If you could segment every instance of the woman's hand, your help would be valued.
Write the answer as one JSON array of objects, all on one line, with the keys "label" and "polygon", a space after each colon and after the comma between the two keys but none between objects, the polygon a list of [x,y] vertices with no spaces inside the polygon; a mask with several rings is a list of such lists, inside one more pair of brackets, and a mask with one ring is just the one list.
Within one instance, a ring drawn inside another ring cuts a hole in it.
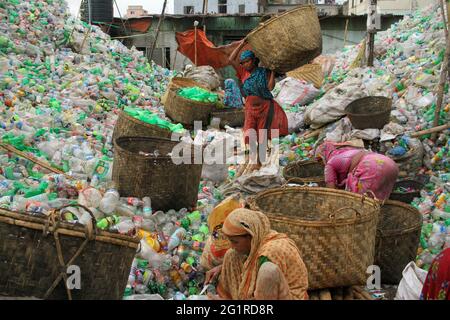
[{"label": "woman's hand", "polygon": [[205,280],[204,285],[208,284],[216,278],[218,277],[221,271],[222,267],[222,265],[220,265],[213,268],[207,272],[206,271]]}]

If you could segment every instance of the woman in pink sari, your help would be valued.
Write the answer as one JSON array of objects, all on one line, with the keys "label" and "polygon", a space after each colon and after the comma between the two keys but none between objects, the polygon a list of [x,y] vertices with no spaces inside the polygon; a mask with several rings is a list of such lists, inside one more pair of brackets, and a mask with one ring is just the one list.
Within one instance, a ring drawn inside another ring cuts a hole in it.
[{"label": "woman in pink sari", "polygon": [[356,193],[363,194],[371,190],[379,200],[384,200],[388,199],[391,193],[399,172],[397,164],[390,158],[374,152],[370,152],[358,147],[351,146],[347,143],[337,143],[326,141],[317,148],[315,155],[317,160],[322,160],[326,166],[324,172],[326,185],[330,188],[339,188]]}]

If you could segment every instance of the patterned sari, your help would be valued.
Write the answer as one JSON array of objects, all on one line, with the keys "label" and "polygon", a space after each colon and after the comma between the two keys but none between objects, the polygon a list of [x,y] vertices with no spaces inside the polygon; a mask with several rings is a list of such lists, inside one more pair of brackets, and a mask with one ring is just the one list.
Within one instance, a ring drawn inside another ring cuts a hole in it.
[{"label": "patterned sari", "polygon": [[[221,297],[237,300],[245,300],[258,299],[262,293],[265,299],[307,299],[308,274],[297,247],[294,242],[285,235],[271,230],[269,219],[262,213],[246,209],[238,209],[229,214],[223,225],[223,232],[230,236],[248,234],[252,235],[251,250],[248,256],[241,255],[233,249],[228,250],[225,256],[217,290]],[[270,279],[265,272],[272,272],[273,266],[277,270],[272,273],[277,277],[276,281]]]},{"label": "patterned sari", "polygon": [[422,291],[420,299],[423,300],[450,300],[450,248],[447,248],[440,253],[433,261],[426,278]]}]

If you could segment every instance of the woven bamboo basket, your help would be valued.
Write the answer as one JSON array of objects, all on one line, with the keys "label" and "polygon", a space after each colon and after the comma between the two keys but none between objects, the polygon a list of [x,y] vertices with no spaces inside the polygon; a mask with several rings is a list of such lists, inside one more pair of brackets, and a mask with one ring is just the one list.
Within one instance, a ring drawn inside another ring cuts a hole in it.
[{"label": "woven bamboo basket", "polygon": [[392,100],[389,98],[381,96],[371,96],[357,99],[349,104],[345,109],[345,111],[354,128],[362,130],[372,128],[381,129],[389,122],[392,105]]},{"label": "woven bamboo basket", "polygon": [[284,187],[263,191],[248,201],[251,209],[263,212],[269,217],[273,229],[286,234],[296,243],[308,271],[309,289],[317,289],[365,284],[367,279],[366,268],[373,264],[375,248],[376,229],[379,213],[379,205],[377,201],[368,197],[344,191],[324,188],[294,187]]},{"label": "woven bamboo basket", "polygon": [[[419,197],[420,197],[420,191],[424,186],[424,184],[419,181],[406,179],[408,180],[404,180],[396,182],[393,188],[394,191],[391,194],[389,199],[403,202],[409,204],[413,201],[414,198]],[[400,187],[404,187],[406,188],[410,187],[414,189],[414,191],[402,193],[400,192],[395,192],[395,190]]]},{"label": "woven bamboo basket", "polygon": [[308,64],[300,67],[287,73],[286,76],[306,81],[312,83],[316,88],[320,88],[321,87],[324,80],[323,71],[322,72],[322,67],[320,64],[314,63],[312,64]]},{"label": "woven bamboo basket", "polygon": [[324,166],[318,162],[314,161],[297,161],[289,164],[283,169],[283,177],[290,182],[302,184],[316,183],[323,188],[325,185],[324,170]]},{"label": "woven bamboo basket", "polygon": [[244,124],[245,117],[245,113],[244,109],[224,109],[222,110],[218,110],[214,112],[211,113],[211,118],[220,118],[220,127],[223,128],[226,126],[235,127],[242,127]]},{"label": "woven bamboo basket", "polygon": [[200,87],[204,89],[209,90],[209,88],[202,84],[194,80],[189,78],[179,77],[173,77],[170,81],[166,89],[165,93],[161,99],[161,103],[164,105],[166,103],[169,91],[173,90],[177,90],[181,88],[188,87],[196,87],[194,86]]},{"label": "woven bamboo basket", "polygon": [[322,38],[320,25],[315,5],[304,5],[272,18],[260,24],[261,25],[248,34],[246,38],[256,55],[260,59],[264,66],[279,73],[285,73],[308,63],[316,57],[320,55],[322,51]]},{"label": "woven bamboo basket", "polygon": [[[117,300],[122,299],[127,282],[132,262],[139,244],[139,239],[85,227],[80,225],[70,224],[59,219],[58,210],[48,217],[41,215],[31,215],[0,209],[0,296],[23,297],[33,297],[41,299],[68,299],[85,300],[112,299]],[[66,288],[66,284],[76,283],[67,278],[74,274],[68,266],[75,266],[79,267],[81,289]],[[89,209],[82,207],[91,214],[95,227],[95,219]]]},{"label": "woven bamboo basket", "polygon": [[215,103],[207,103],[190,100],[177,95],[176,90],[170,90],[166,101],[165,108],[166,115],[172,119],[173,121],[181,123],[186,126],[190,127],[194,125],[194,121],[201,121],[203,126],[208,125],[211,114],[215,109]]},{"label": "woven bamboo basket", "polygon": [[[166,211],[170,209],[192,208],[196,206],[202,168],[202,164],[194,164],[196,154],[201,156],[203,149],[199,147],[193,150],[193,146],[167,139],[154,137],[120,137],[114,141],[115,151],[112,176],[120,194],[125,197],[131,196],[140,198],[148,196],[152,199],[152,209]],[[190,151],[179,155],[177,150]],[[173,152],[173,158],[168,154]],[[182,164],[173,163],[178,161]],[[158,155],[154,156],[156,151]]]},{"label": "woven bamboo basket", "polygon": [[402,278],[402,271],[409,262],[415,260],[419,244],[420,236],[422,225],[422,216],[418,210],[407,204],[397,201],[387,200],[381,208],[380,220],[377,229],[376,245],[375,264],[379,266],[381,270],[381,281],[385,284],[398,284]]},{"label": "woven bamboo basket", "polygon": [[162,128],[156,125],[149,124],[139,120],[129,115],[126,112],[122,111],[119,114],[114,130],[112,138],[114,142],[114,140],[122,136],[129,136],[152,137],[156,137],[171,138],[171,131],[167,129]]}]

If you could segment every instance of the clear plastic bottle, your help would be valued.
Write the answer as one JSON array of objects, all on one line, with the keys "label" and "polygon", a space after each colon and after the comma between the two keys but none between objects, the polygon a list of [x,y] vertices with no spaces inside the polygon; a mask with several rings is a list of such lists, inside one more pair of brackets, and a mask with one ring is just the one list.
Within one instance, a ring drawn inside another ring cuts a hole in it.
[{"label": "clear plastic bottle", "polygon": [[143,214],[144,218],[148,218],[152,215],[151,198],[149,197],[144,197],[143,200]]},{"label": "clear plastic bottle", "polygon": [[107,190],[104,195],[100,203],[99,209],[104,212],[108,214],[112,213],[116,208],[119,203],[120,196],[118,192],[115,188],[110,188],[112,189]]}]

